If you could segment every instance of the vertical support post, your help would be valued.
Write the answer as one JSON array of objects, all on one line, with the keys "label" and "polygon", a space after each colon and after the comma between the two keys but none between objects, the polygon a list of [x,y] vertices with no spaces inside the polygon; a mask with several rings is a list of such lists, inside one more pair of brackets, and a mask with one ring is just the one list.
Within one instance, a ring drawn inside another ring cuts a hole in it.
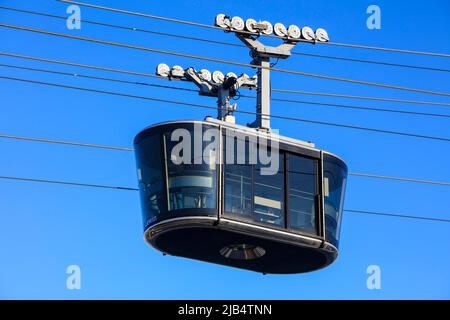
[{"label": "vertical support post", "polygon": [[218,119],[223,120],[224,120],[227,115],[228,111],[228,107],[229,101],[228,102],[229,96],[229,90],[228,90],[222,87],[224,86],[219,86],[218,89],[218,103],[217,101],[218,107]]},{"label": "vertical support post", "polygon": [[257,113],[255,126],[259,128],[267,130],[270,130],[270,96],[271,92],[270,83],[270,57],[266,56],[257,56],[256,61],[261,68],[258,69],[257,101],[256,111]]},{"label": "vertical support post", "polygon": [[276,47],[266,46],[263,44],[254,36],[242,33],[236,33],[236,36],[251,50],[251,54],[253,58],[252,64],[258,66],[257,104],[256,107],[257,114],[256,119],[253,123],[249,124],[249,126],[265,130],[270,131],[270,100],[271,96],[270,77],[270,58],[285,59],[291,55],[291,50],[297,43],[297,42],[286,40],[280,45]]}]

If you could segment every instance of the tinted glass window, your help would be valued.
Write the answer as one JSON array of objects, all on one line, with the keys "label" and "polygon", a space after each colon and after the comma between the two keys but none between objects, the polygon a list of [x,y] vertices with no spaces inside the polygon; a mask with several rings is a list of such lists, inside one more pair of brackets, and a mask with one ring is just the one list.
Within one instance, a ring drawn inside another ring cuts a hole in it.
[{"label": "tinted glass window", "polygon": [[324,188],[325,220],[326,236],[329,241],[336,245],[338,245],[343,204],[347,173],[347,169],[339,162],[335,159],[329,156],[324,156]]},{"label": "tinted glass window", "polygon": [[308,233],[317,234],[316,215],[316,200],[318,192],[317,181],[318,161],[316,160],[290,154],[289,153],[288,158],[288,214],[289,228]]},{"label": "tinted glass window", "polygon": [[[194,142],[195,137],[193,132],[190,128],[189,134],[181,138],[173,136],[172,131],[164,134],[164,141],[166,160],[168,182],[169,211],[185,209],[215,209],[217,200],[216,175],[216,159],[215,150],[203,153],[209,142],[198,141]],[[180,148],[180,143],[184,144],[185,148]],[[189,139],[184,142],[183,139]]]},{"label": "tinted glass window", "polygon": [[161,156],[162,149],[161,146],[161,136],[157,133],[146,138],[137,145],[136,146],[137,163],[141,204],[143,209],[144,226],[147,226],[158,219],[157,218],[167,210],[166,207],[163,176],[164,170],[163,160]]},{"label": "tinted glass window", "polygon": [[[258,151],[257,146],[254,140],[238,139],[239,138],[231,139],[224,138],[224,157],[225,161],[224,166],[224,208],[225,214],[230,215],[247,220],[272,225],[279,227],[284,227],[284,178],[283,157],[278,155],[276,161],[278,161],[279,167],[274,173],[267,175],[267,171],[261,171],[262,167],[266,167],[269,165],[260,165],[257,156]],[[269,151],[269,156],[273,156]]]},{"label": "tinted glass window", "polygon": [[262,222],[268,224],[276,225],[278,227],[285,227],[284,202],[284,174],[283,161],[279,161],[279,169],[276,174],[270,175],[262,175],[261,166],[257,165],[253,166],[254,178],[254,213],[256,221]]},{"label": "tinted glass window", "polygon": [[[181,124],[152,128],[138,136],[135,144],[142,207],[144,215],[144,228],[161,220],[180,215],[217,215],[217,178],[216,151],[211,145],[211,139],[202,139],[201,134],[195,146],[193,125]],[[184,139],[171,134],[180,129],[184,133],[185,145],[179,145]],[[203,126],[203,132],[211,127]]]},{"label": "tinted glass window", "polygon": [[252,167],[247,165],[226,165],[224,168],[224,176],[225,180],[224,187],[224,192],[225,196],[224,203],[225,211],[251,219],[253,209],[252,202],[253,193],[252,178]]}]

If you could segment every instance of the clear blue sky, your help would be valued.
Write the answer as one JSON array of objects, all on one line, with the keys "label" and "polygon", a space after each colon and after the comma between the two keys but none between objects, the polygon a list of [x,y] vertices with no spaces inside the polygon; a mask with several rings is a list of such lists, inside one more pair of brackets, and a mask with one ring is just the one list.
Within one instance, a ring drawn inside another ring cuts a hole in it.
[{"label": "clear blue sky", "polygon": [[[450,223],[445,223],[353,214],[344,214],[339,259],[330,267],[313,273],[285,276],[264,275],[175,257],[166,257],[144,244],[138,193],[1,180],[0,185],[0,298],[86,298],[217,299],[221,298],[296,299],[323,298],[450,298]],[[89,2],[160,15],[208,23],[220,12],[276,22],[327,28],[332,41],[450,53],[450,3],[446,0],[414,1],[211,1],[123,1],[92,0]],[[131,147],[135,134],[148,125],[166,120],[202,118],[208,114],[205,110],[1,80],[0,133]],[[380,134],[273,119],[273,127],[281,129],[283,135],[316,142],[317,146],[346,158],[351,171],[450,181],[450,145],[446,142]],[[137,186],[133,153],[0,139],[0,175],[5,175],[129,186]],[[152,73],[159,62],[216,70],[253,73],[245,68],[82,42],[2,28],[0,34],[2,51]],[[346,208],[450,218],[450,188],[349,177],[346,199]],[[63,21],[0,10],[1,22],[72,34],[245,62],[250,62],[246,49],[180,40],[83,24],[81,30],[67,30]],[[450,92],[449,73],[376,66],[299,56],[278,63],[283,68]],[[273,102],[273,113],[326,121],[449,137],[449,119],[412,116]],[[449,102],[443,97],[274,73],[273,87]],[[0,74],[212,105],[215,100],[189,93],[6,69],[1,67]],[[211,30],[82,8],[82,18],[227,41],[238,42],[232,35]],[[450,68],[450,59],[301,44],[295,50],[311,53],[339,55],[429,66]],[[273,94],[278,97],[369,106],[449,113],[446,107],[415,105],[394,105],[389,103]],[[111,74],[3,57],[0,62],[106,76],[164,84],[158,80]],[[1,0],[0,4],[64,15],[67,5],[51,1],[13,1]],[[82,273],[82,290],[66,290],[66,267],[72,264],[80,265]],[[382,30],[369,30],[366,26],[366,8],[371,4],[379,5],[382,12]],[[382,273],[382,290],[368,290],[366,268],[373,264],[380,265]],[[242,99],[239,103],[240,110],[254,110],[251,101]],[[238,123],[245,123],[252,119],[239,114]]]}]

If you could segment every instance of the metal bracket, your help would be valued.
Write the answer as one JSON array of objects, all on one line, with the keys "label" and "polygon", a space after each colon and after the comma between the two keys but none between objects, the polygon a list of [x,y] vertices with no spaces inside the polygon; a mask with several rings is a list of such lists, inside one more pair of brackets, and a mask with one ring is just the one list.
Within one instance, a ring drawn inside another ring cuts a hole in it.
[{"label": "metal bracket", "polygon": [[291,40],[288,40],[276,47],[271,46],[267,46],[263,44],[256,38],[252,35],[241,33],[235,33],[238,38],[252,51],[253,56],[265,56],[270,58],[274,58],[285,59],[291,56],[291,51],[294,46],[298,43]]},{"label": "metal bracket", "polygon": [[213,93],[214,89],[216,89],[214,85],[207,81],[201,78],[197,72],[193,67],[190,67],[186,69],[184,74],[186,79],[192,82],[198,87],[200,91],[199,95],[212,96],[216,96],[217,94],[218,93]]},{"label": "metal bracket", "polygon": [[235,122],[233,114],[237,107],[237,103],[231,104],[230,99],[235,96],[240,87],[248,87],[253,88],[257,86],[257,82],[256,78],[250,78],[244,74],[238,77],[230,76],[225,77],[223,83],[214,83],[209,80],[202,78],[194,68],[190,67],[185,70],[185,78],[195,84],[199,89],[199,94],[205,96],[217,97],[218,114],[217,118],[224,121]]}]

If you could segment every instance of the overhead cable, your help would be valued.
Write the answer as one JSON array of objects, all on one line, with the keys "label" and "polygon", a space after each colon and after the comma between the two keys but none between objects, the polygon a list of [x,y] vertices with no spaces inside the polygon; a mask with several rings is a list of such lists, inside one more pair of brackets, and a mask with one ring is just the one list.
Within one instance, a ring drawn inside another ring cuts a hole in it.
[{"label": "overhead cable", "polygon": [[[78,22],[113,28],[146,33],[161,36],[177,38],[201,42],[245,48],[247,47],[242,44],[238,44],[230,42],[209,39],[183,35],[146,29],[115,24],[97,21],[82,19]],[[372,60],[351,58],[345,57],[324,55],[300,52],[292,52],[292,54],[296,55],[335,60],[371,64],[395,67],[444,72],[450,72],[450,69],[403,64]],[[47,17],[59,19],[63,20],[67,20],[67,16],[63,16],[40,12],[10,7],[0,6],[0,9]]]},{"label": "overhead cable", "polygon": [[[153,101],[175,105],[182,105],[197,108],[217,110],[217,107],[212,106],[186,102],[142,96],[95,89],[47,82],[32,80],[28,79],[4,76],[0,76],[1,79],[30,83],[75,90],[91,92],[138,99]],[[450,142],[450,138],[411,133],[373,128],[364,127],[352,125],[313,120],[296,117],[280,115],[269,115],[273,118],[316,124],[330,126],[373,132],[395,135],[412,137],[416,138]],[[265,114],[241,110],[237,110],[236,113],[255,115],[270,116]]]},{"label": "overhead cable", "polygon": [[[57,184],[62,185],[82,187],[91,188],[110,189],[126,191],[139,191],[139,188],[110,185],[73,182],[59,180],[41,179],[24,177],[10,176],[0,176],[0,179],[7,180],[13,180],[18,181],[38,183]],[[425,220],[437,222],[450,222],[450,219],[431,217],[409,215],[394,213],[379,212],[364,210],[343,209],[343,211],[350,213],[361,214],[365,214],[383,216],[387,216],[399,218],[405,218],[412,219]]]},{"label": "overhead cable", "polygon": [[0,27],[4,27],[19,30],[32,32],[55,36],[102,44],[144,51],[176,56],[205,61],[209,61],[221,63],[261,69],[267,69],[272,71],[291,74],[317,78],[344,82],[381,87],[399,90],[445,96],[450,96],[450,93],[437,91],[420,89],[394,85],[380,83],[346,78],[312,73],[300,71],[255,65],[247,63],[238,62],[230,60],[201,56],[166,50],[152,48],[104,40],[71,35],[49,31],[8,24],[0,24]]}]

